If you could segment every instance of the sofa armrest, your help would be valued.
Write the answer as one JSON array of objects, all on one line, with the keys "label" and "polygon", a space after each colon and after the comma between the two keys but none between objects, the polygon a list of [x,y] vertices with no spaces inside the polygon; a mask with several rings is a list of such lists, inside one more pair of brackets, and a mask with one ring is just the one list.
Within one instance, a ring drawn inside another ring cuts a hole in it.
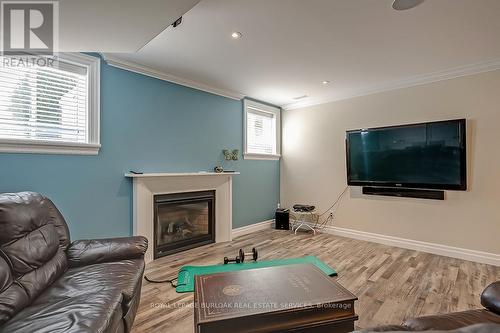
[{"label": "sofa armrest", "polygon": [[484,307],[500,316],[500,281],[496,281],[487,286],[484,290],[481,295],[481,303]]},{"label": "sofa armrest", "polygon": [[148,242],[146,238],[141,236],[133,236],[135,237],[114,238],[108,239],[86,240],[80,240],[72,242],[69,246],[66,252],[69,266],[74,267],[106,262],[123,260],[127,259],[142,258],[147,250]]},{"label": "sofa armrest", "polygon": [[476,324],[485,323],[493,323],[500,324],[500,316],[492,312],[485,309],[477,309],[475,310],[470,310],[458,312],[420,317],[416,318],[408,319],[403,322],[403,326],[405,326],[411,331],[440,330],[452,330]]}]

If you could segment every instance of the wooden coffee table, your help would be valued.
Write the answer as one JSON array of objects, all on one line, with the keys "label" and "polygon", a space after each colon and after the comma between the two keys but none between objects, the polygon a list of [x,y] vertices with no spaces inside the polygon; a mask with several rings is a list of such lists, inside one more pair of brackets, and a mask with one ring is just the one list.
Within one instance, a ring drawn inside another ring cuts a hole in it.
[{"label": "wooden coffee table", "polygon": [[354,331],[354,321],[358,319],[354,309],[354,302],[358,298],[310,263],[296,265],[282,266],[195,276],[195,299],[194,320],[195,332],[203,333],[222,332],[251,332],[255,333],[272,332],[336,332],[340,333]]}]

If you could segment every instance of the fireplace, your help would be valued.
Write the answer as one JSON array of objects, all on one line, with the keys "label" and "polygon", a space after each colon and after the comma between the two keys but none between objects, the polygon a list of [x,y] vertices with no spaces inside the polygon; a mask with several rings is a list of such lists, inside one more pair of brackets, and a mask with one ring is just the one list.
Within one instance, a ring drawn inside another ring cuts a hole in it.
[{"label": "fireplace", "polygon": [[153,250],[154,259],[167,255],[215,242],[215,191],[199,191],[195,192],[191,192],[168,194],[154,195],[154,239]]},{"label": "fireplace", "polygon": [[155,257],[155,226],[156,222],[155,217],[155,196],[170,193],[180,193],[213,190],[215,193],[215,214],[214,223],[215,243],[232,241],[232,178],[240,173],[211,173],[213,172],[165,173],[149,173],[139,174],[127,173],[125,177],[133,179],[133,235],[143,236],[148,239],[150,245],[147,250],[145,256],[146,263],[152,262]]}]

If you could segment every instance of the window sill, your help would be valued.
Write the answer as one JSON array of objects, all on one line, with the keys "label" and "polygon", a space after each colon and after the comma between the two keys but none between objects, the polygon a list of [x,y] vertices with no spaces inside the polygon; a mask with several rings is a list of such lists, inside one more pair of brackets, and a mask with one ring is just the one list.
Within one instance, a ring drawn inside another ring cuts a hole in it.
[{"label": "window sill", "polygon": [[244,159],[253,160],[280,160],[281,156],[281,155],[262,154],[258,154],[247,153],[243,154],[244,158]]},{"label": "window sill", "polygon": [[0,153],[29,153],[52,154],[88,155],[97,155],[101,146],[100,144],[75,143],[65,142],[42,141],[28,140],[18,140],[0,139]]}]

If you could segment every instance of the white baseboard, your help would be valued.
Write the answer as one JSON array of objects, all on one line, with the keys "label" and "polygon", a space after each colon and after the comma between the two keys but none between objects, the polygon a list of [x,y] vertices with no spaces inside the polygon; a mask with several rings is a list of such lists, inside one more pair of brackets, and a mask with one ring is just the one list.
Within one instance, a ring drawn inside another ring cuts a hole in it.
[{"label": "white baseboard", "polygon": [[234,238],[248,234],[258,231],[269,229],[271,228],[274,222],[274,219],[272,219],[241,227],[233,229],[232,230],[232,238]]},{"label": "white baseboard", "polygon": [[[319,231],[338,236],[361,240],[397,247],[456,258],[481,263],[488,264],[496,266],[500,266],[500,254],[491,253],[439,244],[408,239],[391,236],[332,226],[328,226]],[[231,230],[233,238],[251,233],[253,232],[272,228],[274,220],[269,220]]]},{"label": "white baseboard", "polygon": [[321,231],[334,235],[362,240],[408,249],[466,260],[493,265],[500,266],[500,255],[492,253],[485,252],[461,248],[433,243],[426,242],[402,238],[367,232],[350,229],[331,226],[329,226]]}]

